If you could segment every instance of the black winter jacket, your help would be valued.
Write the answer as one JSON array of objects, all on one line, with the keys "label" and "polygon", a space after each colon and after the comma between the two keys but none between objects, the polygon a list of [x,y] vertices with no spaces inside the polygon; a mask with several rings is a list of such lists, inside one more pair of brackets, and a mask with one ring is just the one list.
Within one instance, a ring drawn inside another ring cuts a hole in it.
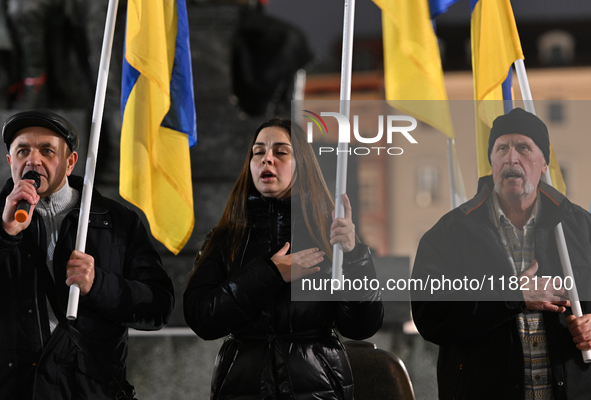
[{"label": "black winter jacket", "polygon": [[[412,308],[414,321],[421,335],[427,340],[439,345],[438,374],[439,399],[514,399],[524,399],[524,364],[522,346],[517,329],[516,316],[526,309],[522,295],[519,300],[508,299],[496,301],[444,301],[446,294],[429,301],[417,301],[413,295]],[[492,177],[481,178],[482,190],[471,200],[445,215],[420,241],[413,270],[413,278],[425,280],[427,275],[453,277],[493,277],[496,283],[501,276],[510,277],[513,273],[495,226],[490,219],[486,199],[493,188]],[[591,312],[590,292],[591,286],[591,214],[573,204],[555,189],[541,182],[538,189],[542,203],[542,214],[535,226],[535,257],[539,267],[537,275],[563,276],[553,229],[558,222],[562,223],[580,297],[584,314]],[[543,312],[551,367],[551,381],[555,400],[589,399],[591,395],[591,365],[583,362],[581,353],[575,346],[566,325],[566,317],[572,313],[568,308],[565,314]]]},{"label": "black winter jacket", "polygon": [[[363,339],[372,335],[382,326],[383,310],[379,292],[370,292],[364,301],[321,302],[317,301],[290,301],[291,285],[285,282],[270,258],[288,241],[292,243],[294,252],[307,248],[316,247],[308,235],[293,235],[306,229],[301,218],[291,218],[290,199],[278,199],[250,196],[248,200],[248,230],[239,268],[229,277],[228,249],[222,249],[199,266],[191,278],[184,296],[184,312],[187,323],[203,339],[214,339],[229,335],[217,356],[212,382],[211,399],[299,399],[353,399],[351,371],[345,351],[340,341],[333,331],[335,327],[345,336],[355,339]],[[370,279],[375,277],[373,262],[366,246],[358,244],[351,254],[347,252],[343,268],[346,277],[366,276]],[[331,278],[325,261],[321,272],[310,276]],[[294,209],[301,208],[294,203]],[[299,279],[293,285],[301,284]]]},{"label": "black winter jacket", "polygon": [[[16,236],[9,235],[0,227],[0,364],[0,399],[40,399],[44,400],[85,399],[112,399],[93,362],[84,356],[60,325],[49,335],[45,287],[35,265],[46,267],[46,245],[44,224],[40,216],[34,213],[31,225]],[[93,195],[85,252],[93,256],[95,263],[95,279],[90,292],[80,299],[77,319],[71,323],[82,335],[101,360],[109,365],[120,380],[124,380],[128,338],[127,328],[146,330],[159,329],[166,325],[174,304],[173,286],[170,279],[162,267],[159,255],[151,243],[144,226],[134,212],[114,201],[104,198],[95,191]],[[65,266],[75,246],[79,208],[74,208],[63,220],[54,254],[54,273],[60,310],[53,310],[64,315],[70,289],[65,285],[66,275]],[[0,193],[0,205],[4,206],[6,196],[12,191],[13,183],[10,179]],[[69,185],[82,192],[82,178],[70,176]]]}]

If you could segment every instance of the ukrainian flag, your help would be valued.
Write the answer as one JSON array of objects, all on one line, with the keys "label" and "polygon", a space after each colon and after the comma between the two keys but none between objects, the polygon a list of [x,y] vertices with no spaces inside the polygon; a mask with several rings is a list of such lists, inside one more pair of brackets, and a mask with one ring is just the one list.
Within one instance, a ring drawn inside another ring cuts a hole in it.
[{"label": "ukrainian flag", "polygon": [[471,18],[472,63],[477,116],[476,122],[477,159],[479,176],[484,176],[491,173],[491,167],[488,160],[488,139],[493,120],[509,110],[511,106],[502,100],[511,98],[511,67],[515,60],[524,58],[513,14],[509,0],[471,0],[472,13]]},{"label": "ukrainian flag", "polygon": [[122,82],[122,121],[120,175],[120,193],[122,197],[142,210],[148,219],[153,236],[175,254],[181,250],[191,235],[194,225],[194,215],[189,147],[196,144],[196,118],[194,102],[188,24],[185,0],[168,1],[128,0],[128,6]]},{"label": "ukrainian flag", "polygon": [[[511,5],[509,0],[471,0],[472,15],[471,20],[472,55],[474,85],[477,115],[476,122],[476,130],[478,170],[479,176],[490,175],[491,168],[488,158],[488,140],[492,123],[496,117],[512,110],[511,66],[518,59],[524,59],[519,37]],[[564,194],[566,189],[557,159],[551,144],[549,168],[553,186]]]},{"label": "ukrainian flag", "polygon": [[[453,202],[452,207],[465,201],[465,191],[453,140],[455,135],[448,103],[438,43],[430,16],[430,3],[426,0],[372,0],[382,9],[382,19],[384,58],[384,74],[386,99],[389,105],[430,125],[442,132],[452,141],[451,150],[452,173],[450,177]],[[433,6],[442,11],[457,0],[433,1]]]},{"label": "ukrainian flag", "polygon": [[454,138],[454,132],[448,105],[438,44],[430,17],[429,4],[427,0],[372,0],[382,9],[382,19],[384,58],[384,67],[386,99],[390,105],[436,128],[449,137]]}]

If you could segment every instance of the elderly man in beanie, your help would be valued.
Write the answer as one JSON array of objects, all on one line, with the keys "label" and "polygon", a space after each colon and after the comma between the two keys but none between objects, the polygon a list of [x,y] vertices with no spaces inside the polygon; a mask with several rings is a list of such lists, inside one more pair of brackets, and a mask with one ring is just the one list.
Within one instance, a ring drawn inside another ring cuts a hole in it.
[{"label": "elderly man in beanie", "polygon": [[[448,213],[421,238],[413,269],[413,278],[425,281],[429,278],[458,278],[467,277],[483,284],[463,288],[459,295],[451,289],[425,296],[418,292],[412,293],[412,308],[414,321],[422,337],[439,345],[438,384],[440,399],[585,399],[591,397],[591,364],[585,364],[580,351],[591,349],[591,305],[589,291],[591,284],[591,215],[539,179],[547,171],[550,151],[548,131],[544,123],[534,115],[518,108],[495,120],[491,130],[488,152],[493,174],[480,179],[478,193],[473,199]],[[567,296],[553,228],[561,222],[563,227],[585,316],[579,318],[573,317]]]},{"label": "elderly man in beanie", "polygon": [[[133,387],[126,381],[127,329],[157,330],[166,325],[174,304],[173,286],[170,279],[162,267],[160,257],[151,243],[146,230],[136,214],[115,201],[105,198],[95,191],[92,200],[85,253],[74,250],[75,246],[83,180],[71,174],[77,160],[78,135],[75,128],[62,117],[47,111],[28,111],[13,115],[3,124],[2,135],[8,150],[7,158],[12,175],[0,193],[0,203],[3,207],[0,242],[0,399],[94,399],[133,398]],[[77,319],[71,323],[65,319],[69,284],[79,284],[81,295]],[[19,204],[26,203],[29,209],[22,219],[15,215]]]}]

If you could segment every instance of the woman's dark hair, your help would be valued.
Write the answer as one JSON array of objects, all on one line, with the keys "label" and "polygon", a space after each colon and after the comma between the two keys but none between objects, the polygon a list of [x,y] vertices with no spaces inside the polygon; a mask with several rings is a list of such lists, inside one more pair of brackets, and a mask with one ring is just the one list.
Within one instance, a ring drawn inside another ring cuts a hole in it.
[{"label": "woman's dark hair", "polygon": [[289,195],[300,197],[303,216],[310,235],[319,248],[332,258],[332,247],[330,243],[330,232],[331,216],[334,205],[312,148],[307,141],[305,133],[300,126],[285,118],[275,117],[261,125],[257,130],[251,141],[246,158],[238,178],[232,190],[221,218],[218,224],[211,234],[195,264],[195,268],[212,253],[229,246],[230,266],[233,271],[237,253],[241,248],[247,228],[247,210],[246,206],[248,195],[257,193],[250,170],[250,162],[253,156],[253,146],[261,130],[270,127],[277,127],[284,130],[290,138],[293,152],[292,160],[295,160],[295,170]]}]

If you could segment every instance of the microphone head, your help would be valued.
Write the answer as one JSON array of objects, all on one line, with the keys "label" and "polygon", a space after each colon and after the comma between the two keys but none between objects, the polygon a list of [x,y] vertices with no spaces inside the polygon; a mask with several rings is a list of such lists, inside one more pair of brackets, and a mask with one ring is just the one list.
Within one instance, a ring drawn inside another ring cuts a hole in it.
[{"label": "microphone head", "polygon": [[33,170],[30,170],[23,175],[22,179],[34,180],[33,186],[34,184],[35,189],[38,189],[40,185],[40,177],[39,173]]}]

